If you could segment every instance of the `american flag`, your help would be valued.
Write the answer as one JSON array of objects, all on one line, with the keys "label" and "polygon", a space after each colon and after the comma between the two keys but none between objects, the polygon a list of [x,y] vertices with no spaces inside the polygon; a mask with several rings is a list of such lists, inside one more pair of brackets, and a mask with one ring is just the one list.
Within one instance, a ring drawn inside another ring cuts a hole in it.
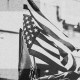
[{"label": "american flag", "polygon": [[[38,29],[40,30],[38,30],[39,34],[34,37],[36,39],[32,39],[34,41],[31,41],[31,37],[32,38],[31,36],[30,39],[31,44],[29,44],[33,47],[29,48],[30,52],[31,55],[32,53],[32,55],[37,57],[44,61],[53,66],[54,64],[56,68],[57,65],[59,70],[60,68],[63,71],[70,70],[74,71],[76,68],[76,63],[74,58],[72,54],[71,55],[72,51],[76,50],[75,49],[76,44],[75,46],[74,42],[64,35],[64,33],[63,33],[52,23],[44,16],[36,5],[33,0],[27,0],[27,5],[26,5],[28,10],[29,10],[30,13],[32,18],[31,22],[35,23],[34,22],[33,20],[35,20],[35,22],[36,22],[38,26],[35,27]],[[26,21],[25,19],[28,19],[28,17],[26,18],[24,18],[24,24],[23,23],[24,27],[26,27],[28,26],[25,26],[25,21]],[[27,30],[29,29],[25,28],[24,28],[25,33],[26,31]],[[36,24],[33,24],[33,28],[34,26]],[[29,21],[27,22],[31,23]],[[34,32],[33,29],[32,31]],[[33,44],[31,43],[34,42]],[[32,24],[28,24],[30,25]]]},{"label": "american flag", "polygon": [[23,25],[23,31],[24,39],[27,45],[30,55],[34,56],[42,60],[52,66],[58,67],[58,69],[60,69],[61,71],[74,70],[75,68],[74,62],[75,64],[75,62],[71,54],[68,54],[67,51],[66,52],[63,48],[64,45],[55,38],[52,37],[46,33],[46,31],[41,28],[39,28],[37,24],[37,27],[35,21],[32,16],[33,15],[25,15],[24,13],[23,18],[23,22],[24,20]]}]

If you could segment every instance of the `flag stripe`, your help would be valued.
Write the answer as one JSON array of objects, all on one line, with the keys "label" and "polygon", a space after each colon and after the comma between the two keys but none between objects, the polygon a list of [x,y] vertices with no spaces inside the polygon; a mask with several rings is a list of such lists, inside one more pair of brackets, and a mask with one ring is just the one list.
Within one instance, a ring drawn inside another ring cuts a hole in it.
[{"label": "flag stripe", "polygon": [[66,56],[66,58],[65,56],[61,62],[64,66],[67,64],[68,60],[68,56]]},{"label": "flag stripe", "polygon": [[73,64],[71,68],[70,67],[69,71],[75,71],[77,67],[76,66],[76,62],[74,56],[72,55],[73,60]]},{"label": "flag stripe", "polygon": [[66,65],[65,66],[66,69],[68,70],[72,67],[74,62],[71,54],[68,54],[68,61]]},{"label": "flag stripe", "polygon": [[[42,60],[36,57],[35,56],[35,60],[37,64],[41,64],[50,65],[48,64]],[[33,55],[30,55],[31,60],[33,63]],[[32,51],[31,50],[31,52],[32,52]]]},{"label": "flag stripe", "polygon": [[58,51],[59,49],[60,55],[60,56],[64,57],[63,58],[68,55],[68,53],[64,51],[64,50],[57,46]]}]

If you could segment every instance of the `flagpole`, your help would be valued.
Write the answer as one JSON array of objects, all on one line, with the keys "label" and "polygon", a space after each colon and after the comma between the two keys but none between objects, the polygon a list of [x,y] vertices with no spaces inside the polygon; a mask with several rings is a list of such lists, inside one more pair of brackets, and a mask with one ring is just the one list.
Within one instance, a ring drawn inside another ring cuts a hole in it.
[{"label": "flagpole", "polygon": [[[21,71],[20,66],[21,68],[21,63],[22,51],[22,45],[21,47],[22,43],[22,29],[20,27],[19,34],[19,58],[18,69],[19,72]],[[19,74],[20,74],[21,73],[19,73]]]},{"label": "flagpole", "polygon": [[37,71],[36,73],[37,67],[35,59],[35,56],[33,56],[34,64],[34,73],[35,71],[34,76],[36,80],[37,75]]}]

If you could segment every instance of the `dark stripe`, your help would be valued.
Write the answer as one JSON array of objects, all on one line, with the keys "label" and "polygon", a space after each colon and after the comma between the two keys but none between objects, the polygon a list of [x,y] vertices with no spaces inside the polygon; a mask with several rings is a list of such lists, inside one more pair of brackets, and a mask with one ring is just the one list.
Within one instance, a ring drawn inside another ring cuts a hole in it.
[{"label": "dark stripe", "polygon": [[40,33],[38,36],[38,37],[49,44],[54,47],[57,48],[55,45],[55,43],[49,40],[45,37],[46,35],[44,37],[43,33]]},{"label": "dark stripe", "polygon": [[34,0],[26,0],[28,1],[30,5],[34,10],[35,11],[39,12],[40,10],[39,9],[33,1]]},{"label": "dark stripe", "polygon": [[39,41],[38,42],[37,40],[33,43],[39,46],[47,52],[53,56],[59,59],[60,59],[60,55],[56,54],[56,53],[51,51],[48,49],[47,49],[40,44]]},{"label": "dark stripe", "polygon": [[68,62],[68,56],[64,57],[64,59],[60,62],[65,66]]},{"label": "dark stripe", "polygon": [[70,67],[69,71],[75,71],[77,66],[76,63],[74,56],[72,55],[73,60],[73,64],[71,68]]},{"label": "dark stripe", "polygon": [[[30,55],[34,56],[42,60],[52,66],[54,67],[52,68],[57,67],[55,68],[64,72],[68,70],[67,69],[61,66],[57,63],[56,63],[44,55],[39,52],[32,50],[30,51]],[[44,54],[45,54],[45,53],[44,52]]]}]

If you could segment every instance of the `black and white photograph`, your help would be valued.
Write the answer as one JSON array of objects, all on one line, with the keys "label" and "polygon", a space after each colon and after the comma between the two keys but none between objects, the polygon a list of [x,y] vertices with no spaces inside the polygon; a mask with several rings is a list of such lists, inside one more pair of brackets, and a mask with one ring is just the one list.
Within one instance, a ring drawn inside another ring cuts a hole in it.
[{"label": "black and white photograph", "polygon": [[80,0],[0,0],[0,80],[80,80]]}]

